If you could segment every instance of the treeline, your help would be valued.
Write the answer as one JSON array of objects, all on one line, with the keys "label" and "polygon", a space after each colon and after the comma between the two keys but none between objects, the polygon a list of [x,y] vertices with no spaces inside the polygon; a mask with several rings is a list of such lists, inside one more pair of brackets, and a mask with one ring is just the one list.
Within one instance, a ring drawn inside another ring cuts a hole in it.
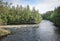
[{"label": "treeline", "polygon": [[46,13],[42,14],[43,19],[45,19],[50,20],[51,18],[51,13],[52,15],[53,11],[47,11]]},{"label": "treeline", "polygon": [[53,11],[49,11],[46,13],[42,15],[44,19],[47,19],[55,23],[56,26],[60,26],[60,6],[54,9],[56,10]]},{"label": "treeline", "polygon": [[17,5],[15,8],[15,6],[11,6],[12,4],[13,3],[2,2],[4,1],[0,0],[0,25],[6,25],[10,24],[8,25],[13,24],[31,24],[40,23],[42,19],[42,18],[39,12],[37,11],[39,10],[35,10],[34,6],[32,10],[31,11],[28,4],[27,7],[22,7],[22,4],[21,6]]}]

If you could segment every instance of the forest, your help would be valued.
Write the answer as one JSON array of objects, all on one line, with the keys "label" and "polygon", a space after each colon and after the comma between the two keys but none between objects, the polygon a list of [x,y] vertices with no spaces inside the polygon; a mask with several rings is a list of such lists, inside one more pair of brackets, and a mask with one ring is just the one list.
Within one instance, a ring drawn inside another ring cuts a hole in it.
[{"label": "forest", "polygon": [[0,25],[10,25],[15,24],[13,25],[18,24],[37,24],[41,22],[41,21],[45,19],[48,20],[52,21],[55,25],[60,26],[60,6],[56,7],[55,9],[51,11],[47,11],[47,12],[43,14],[39,13],[39,11],[34,8],[36,7],[33,7],[32,11],[29,6],[28,4],[26,7],[24,7],[21,5],[19,6],[18,4],[15,8],[15,6],[12,6],[12,3],[4,2],[2,1],[4,0],[0,0]]},{"label": "forest", "polygon": [[21,5],[19,6],[18,4],[15,8],[15,6],[12,6],[12,3],[4,2],[2,1],[4,0],[0,0],[0,25],[10,25],[15,24],[13,25],[18,24],[35,24],[40,23],[42,19],[41,15],[38,11],[37,9],[36,11],[34,6],[32,10],[31,11],[29,6],[28,4],[26,7],[24,7]]},{"label": "forest", "polygon": [[42,15],[43,19],[46,19],[52,21],[56,26],[60,26],[60,6],[58,6],[58,7],[53,10],[54,11],[49,11]]}]

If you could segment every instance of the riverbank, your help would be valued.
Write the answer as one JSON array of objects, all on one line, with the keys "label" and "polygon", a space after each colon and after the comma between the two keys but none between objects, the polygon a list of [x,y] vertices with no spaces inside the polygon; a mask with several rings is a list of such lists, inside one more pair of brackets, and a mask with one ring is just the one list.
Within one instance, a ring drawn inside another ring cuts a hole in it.
[{"label": "riverbank", "polygon": [[31,25],[27,24],[29,25],[0,25],[0,28],[5,28],[10,27],[8,28],[17,27],[19,28],[24,27],[38,27],[40,25],[38,24],[32,24],[34,25],[30,24]]},{"label": "riverbank", "polygon": [[38,27],[38,24],[33,24],[35,25],[0,25],[0,37],[5,36],[11,33],[11,30],[10,32],[8,28],[15,28],[13,29],[17,28],[28,27]]},{"label": "riverbank", "polygon": [[3,29],[4,28],[0,28],[0,38],[6,36],[11,33],[11,31]]}]

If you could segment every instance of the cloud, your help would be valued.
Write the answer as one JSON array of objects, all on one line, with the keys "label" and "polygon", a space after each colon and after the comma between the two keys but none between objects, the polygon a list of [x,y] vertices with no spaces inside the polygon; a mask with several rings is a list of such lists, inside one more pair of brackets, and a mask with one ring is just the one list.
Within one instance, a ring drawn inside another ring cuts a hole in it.
[{"label": "cloud", "polygon": [[45,13],[46,11],[53,10],[58,6],[60,6],[60,0],[8,0],[10,1],[6,0],[4,0],[8,2],[12,2],[15,7],[17,4],[25,6],[27,5],[31,6],[30,7],[31,10],[33,6],[34,8],[35,6],[36,10],[38,9],[40,13]]},{"label": "cloud", "polygon": [[45,0],[41,3],[39,3],[36,5],[35,6],[36,9],[39,9],[40,14],[41,13],[45,13],[46,11],[50,11],[55,9],[56,7],[60,6],[60,0]]},{"label": "cloud", "polygon": [[[32,0],[33,3],[32,4],[28,3],[26,3],[30,5],[30,9],[32,9],[32,7],[34,7],[39,10],[40,13],[45,13],[46,11],[50,11],[55,9],[56,7],[60,6],[60,0],[41,0],[43,1],[39,0],[36,0],[33,2]],[[36,5],[34,2],[36,1]],[[27,4],[23,4],[21,5],[25,5]]]}]

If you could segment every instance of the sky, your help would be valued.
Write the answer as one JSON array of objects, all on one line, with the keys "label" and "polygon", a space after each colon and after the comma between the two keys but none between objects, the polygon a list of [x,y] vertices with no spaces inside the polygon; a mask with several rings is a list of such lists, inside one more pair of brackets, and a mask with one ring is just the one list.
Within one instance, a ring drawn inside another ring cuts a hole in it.
[{"label": "sky", "polygon": [[3,1],[11,3],[13,3],[14,7],[15,6],[18,4],[18,5],[22,5],[24,7],[28,5],[30,6],[30,8],[31,10],[34,6],[37,11],[38,9],[40,13],[44,13],[48,11],[54,10],[56,7],[60,6],[60,0],[3,0]]}]

